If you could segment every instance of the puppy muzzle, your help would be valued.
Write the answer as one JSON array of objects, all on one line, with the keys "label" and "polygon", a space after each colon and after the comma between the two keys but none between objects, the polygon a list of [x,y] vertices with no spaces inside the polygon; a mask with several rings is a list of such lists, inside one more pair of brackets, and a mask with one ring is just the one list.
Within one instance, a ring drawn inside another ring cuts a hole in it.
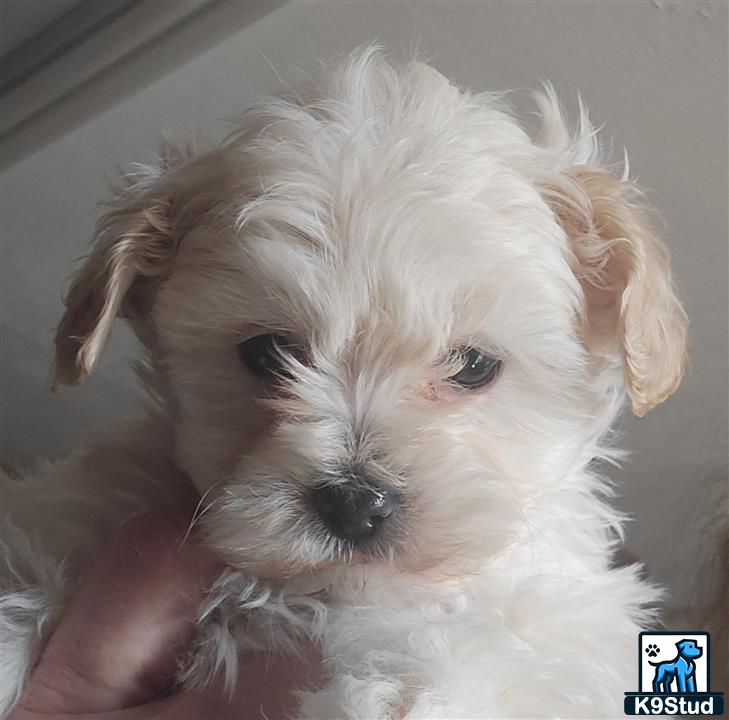
[{"label": "puppy muzzle", "polygon": [[376,538],[385,532],[386,528],[393,520],[401,504],[400,494],[395,490],[367,481],[350,479],[333,484],[320,484],[313,491],[313,500],[316,511],[329,532],[337,537],[357,545]]}]

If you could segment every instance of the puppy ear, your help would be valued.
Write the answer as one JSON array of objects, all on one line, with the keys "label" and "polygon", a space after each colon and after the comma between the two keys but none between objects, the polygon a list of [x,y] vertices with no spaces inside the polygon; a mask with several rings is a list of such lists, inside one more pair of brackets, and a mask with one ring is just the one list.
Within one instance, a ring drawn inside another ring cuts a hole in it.
[{"label": "puppy ear", "polygon": [[73,281],[66,298],[66,311],[56,333],[55,342],[54,388],[60,385],[78,385],[90,375],[111,331],[115,318],[130,311],[138,302],[147,280],[160,277],[169,271],[175,248],[169,217],[171,199],[159,190],[155,173],[146,173],[143,179],[134,178],[126,189],[119,193],[113,208],[100,219],[95,236],[94,249]]},{"label": "puppy ear", "polygon": [[626,180],[619,180],[603,169],[579,165],[563,173],[559,183],[545,185],[544,195],[567,234],[571,243],[575,271],[583,286],[587,302],[587,341],[591,349],[619,353],[622,357],[625,385],[635,415],[642,416],[671,395],[679,385],[687,364],[687,317],[680,303],[673,283],[669,258],[656,218],[639,187]]}]

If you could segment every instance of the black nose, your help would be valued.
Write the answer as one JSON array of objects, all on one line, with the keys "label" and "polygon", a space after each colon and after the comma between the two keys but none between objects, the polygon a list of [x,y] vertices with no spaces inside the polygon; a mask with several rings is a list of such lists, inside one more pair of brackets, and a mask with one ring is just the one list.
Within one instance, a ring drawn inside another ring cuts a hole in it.
[{"label": "black nose", "polygon": [[365,484],[345,483],[343,484],[322,486],[314,491],[314,501],[318,512],[329,530],[336,536],[353,542],[362,541],[375,536],[393,514],[399,503],[397,491]]}]

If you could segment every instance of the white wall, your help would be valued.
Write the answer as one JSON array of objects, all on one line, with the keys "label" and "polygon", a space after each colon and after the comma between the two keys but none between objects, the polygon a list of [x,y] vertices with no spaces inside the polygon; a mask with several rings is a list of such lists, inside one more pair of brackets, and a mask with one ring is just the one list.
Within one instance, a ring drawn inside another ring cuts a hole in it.
[{"label": "white wall", "polygon": [[[280,84],[271,65],[285,74],[293,64],[315,71],[315,61],[379,37],[395,56],[406,56],[415,46],[449,77],[476,89],[534,88],[543,77],[551,80],[570,109],[579,89],[597,121],[606,125],[605,138],[628,147],[633,171],[651,189],[670,229],[675,265],[691,320],[692,372],[676,395],[643,420],[625,419],[625,432],[634,456],[629,466],[613,474],[620,480],[625,506],[637,516],[628,536],[633,549],[647,557],[653,574],[672,582],[680,593],[679,569],[657,546],[665,511],[685,489],[710,474],[727,478],[727,4],[723,2],[673,2],[669,0],[618,2],[411,2],[291,1],[204,50],[160,78],[157,59],[147,65],[152,84],[125,97],[110,98],[108,108],[16,163],[2,174],[2,450],[1,461],[20,467],[67,452],[87,431],[132,413],[139,400],[127,365],[135,350],[126,331],[118,330],[97,374],[82,388],[52,396],[48,391],[52,331],[61,313],[61,291],[77,257],[87,250],[96,210],[115,167],[153,156],[161,128],[191,131],[201,125],[208,137],[221,136],[226,128],[217,120],[235,113],[260,94],[276,91]],[[514,97],[519,108],[530,108],[524,93]],[[237,13],[236,3],[227,3],[224,13]],[[94,90],[102,98],[106,87],[101,83]],[[205,33],[205,18],[196,32]]]}]

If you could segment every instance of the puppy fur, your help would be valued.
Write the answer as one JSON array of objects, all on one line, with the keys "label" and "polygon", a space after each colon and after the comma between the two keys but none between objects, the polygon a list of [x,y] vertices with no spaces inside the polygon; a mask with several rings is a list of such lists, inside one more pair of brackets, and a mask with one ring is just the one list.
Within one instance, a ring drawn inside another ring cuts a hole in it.
[{"label": "puppy fur", "polygon": [[[135,165],[100,222],[93,251],[73,283],[57,336],[56,384],[75,385],[91,374],[117,316],[126,316],[148,353],[143,378],[156,402],[139,423],[92,440],[85,449],[22,480],[4,479],[0,591],[3,713],[13,706],[59,613],[114,528],[133,515],[198,497],[190,530],[229,564],[200,613],[199,644],[180,669],[184,682],[200,685],[219,673],[234,683],[239,649],[258,646],[293,653],[307,637],[320,645],[328,675],[322,690],[301,692],[301,718],[618,717],[635,677],[636,633],[651,624],[658,591],[640,578],[640,567],[611,567],[623,520],[609,504],[610,484],[595,464],[620,458],[610,431],[627,397],[640,416],[674,392],[685,370],[686,317],[676,296],[661,232],[638,186],[605,167],[584,107],[575,131],[569,129],[551,88],[537,95],[543,130],[531,139],[498,94],[465,92],[422,61],[395,66],[374,46],[329,64],[320,81],[251,108],[229,140],[206,152],[168,147],[158,166]],[[402,499],[384,537],[363,551],[332,535],[313,510],[309,496],[322,474],[344,484],[362,474],[399,493]],[[237,344],[263,332],[285,335],[306,354],[306,362],[287,357],[287,379],[273,388],[242,367]],[[487,388],[471,391],[453,386],[454,350],[474,346],[502,360],[502,372]]]}]

